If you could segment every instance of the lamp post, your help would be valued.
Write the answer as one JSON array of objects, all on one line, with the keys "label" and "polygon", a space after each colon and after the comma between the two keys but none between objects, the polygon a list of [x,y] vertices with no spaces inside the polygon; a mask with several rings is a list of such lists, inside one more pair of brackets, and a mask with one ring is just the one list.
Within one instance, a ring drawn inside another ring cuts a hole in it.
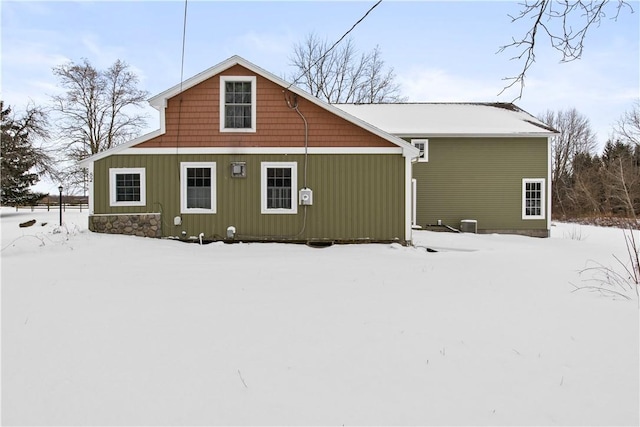
[{"label": "lamp post", "polygon": [[59,192],[59,218],[60,226],[62,226],[62,195],[63,187],[61,184],[58,188]]}]

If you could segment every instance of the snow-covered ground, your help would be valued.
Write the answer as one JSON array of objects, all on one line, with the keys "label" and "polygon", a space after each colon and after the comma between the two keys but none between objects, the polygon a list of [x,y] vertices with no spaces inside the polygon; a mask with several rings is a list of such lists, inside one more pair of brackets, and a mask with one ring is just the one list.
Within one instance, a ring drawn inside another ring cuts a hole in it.
[{"label": "snow-covered ground", "polygon": [[[416,248],[393,245],[346,245],[319,249],[287,244],[185,244],[173,241],[96,234],[86,231],[87,213],[65,212],[65,227],[57,228],[58,212],[2,209],[2,421],[4,425],[263,425],[390,425],[639,425],[639,309],[634,293],[631,302],[588,292],[570,292],[587,276],[577,273],[592,260],[616,267],[613,255],[626,256],[622,230],[556,223],[548,240],[513,236],[415,232]],[[33,227],[19,228],[18,223],[36,218]],[[419,246],[440,249],[434,254]]]}]

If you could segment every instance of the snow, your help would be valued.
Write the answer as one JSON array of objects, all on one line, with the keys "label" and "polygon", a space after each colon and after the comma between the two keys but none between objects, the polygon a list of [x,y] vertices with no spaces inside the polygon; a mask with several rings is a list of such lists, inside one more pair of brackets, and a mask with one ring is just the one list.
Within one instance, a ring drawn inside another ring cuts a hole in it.
[{"label": "snow", "polygon": [[517,108],[513,109],[498,107],[491,104],[465,103],[393,103],[391,104],[334,104],[334,106],[386,132],[396,135],[431,136],[498,136],[523,135],[547,137],[554,135],[542,122],[524,111]]},{"label": "snow", "polygon": [[[64,227],[57,227],[58,212],[2,210],[2,425],[363,425],[637,425],[639,421],[639,312],[635,294],[630,301],[588,292],[570,292],[587,277],[578,273],[593,260],[615,267],[614,255],[626,255],[622,230],[554,223],[551,239],[540,239],[517,236],[414,232],[416,247],[372,244],[319,248],[282,244],[188,244],[175,241],[97,234],[86,231],[87,213],[66,211]],[[35,218],[37,225],[19,229],[18,223]]]}]

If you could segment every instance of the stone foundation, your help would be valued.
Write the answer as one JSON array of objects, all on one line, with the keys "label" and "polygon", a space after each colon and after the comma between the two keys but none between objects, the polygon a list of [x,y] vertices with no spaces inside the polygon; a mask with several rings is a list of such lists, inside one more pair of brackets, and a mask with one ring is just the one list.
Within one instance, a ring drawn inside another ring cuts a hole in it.
[{"label": "stone foundation", "polygon": [[89,230],[100,233],[116,234],[133,235],[141,237],[162,238],[161,221],[161,213],[150,213],[148,214],[113,214],[89,215]]}]

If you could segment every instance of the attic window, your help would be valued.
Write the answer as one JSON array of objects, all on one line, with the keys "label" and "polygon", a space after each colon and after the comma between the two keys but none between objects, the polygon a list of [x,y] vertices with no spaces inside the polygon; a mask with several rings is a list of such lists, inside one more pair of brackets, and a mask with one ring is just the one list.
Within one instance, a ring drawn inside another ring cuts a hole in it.
[{"label": "attic window", "polygon": [[411,141],[412,145],[413,145],[420,150],[420,153],[418,159],[419,162],[428,162],[428,139],[412,139]]},{"label": "attic window", "polygon": [[256,132],[256,76],[220,76],[220,132]]}]

